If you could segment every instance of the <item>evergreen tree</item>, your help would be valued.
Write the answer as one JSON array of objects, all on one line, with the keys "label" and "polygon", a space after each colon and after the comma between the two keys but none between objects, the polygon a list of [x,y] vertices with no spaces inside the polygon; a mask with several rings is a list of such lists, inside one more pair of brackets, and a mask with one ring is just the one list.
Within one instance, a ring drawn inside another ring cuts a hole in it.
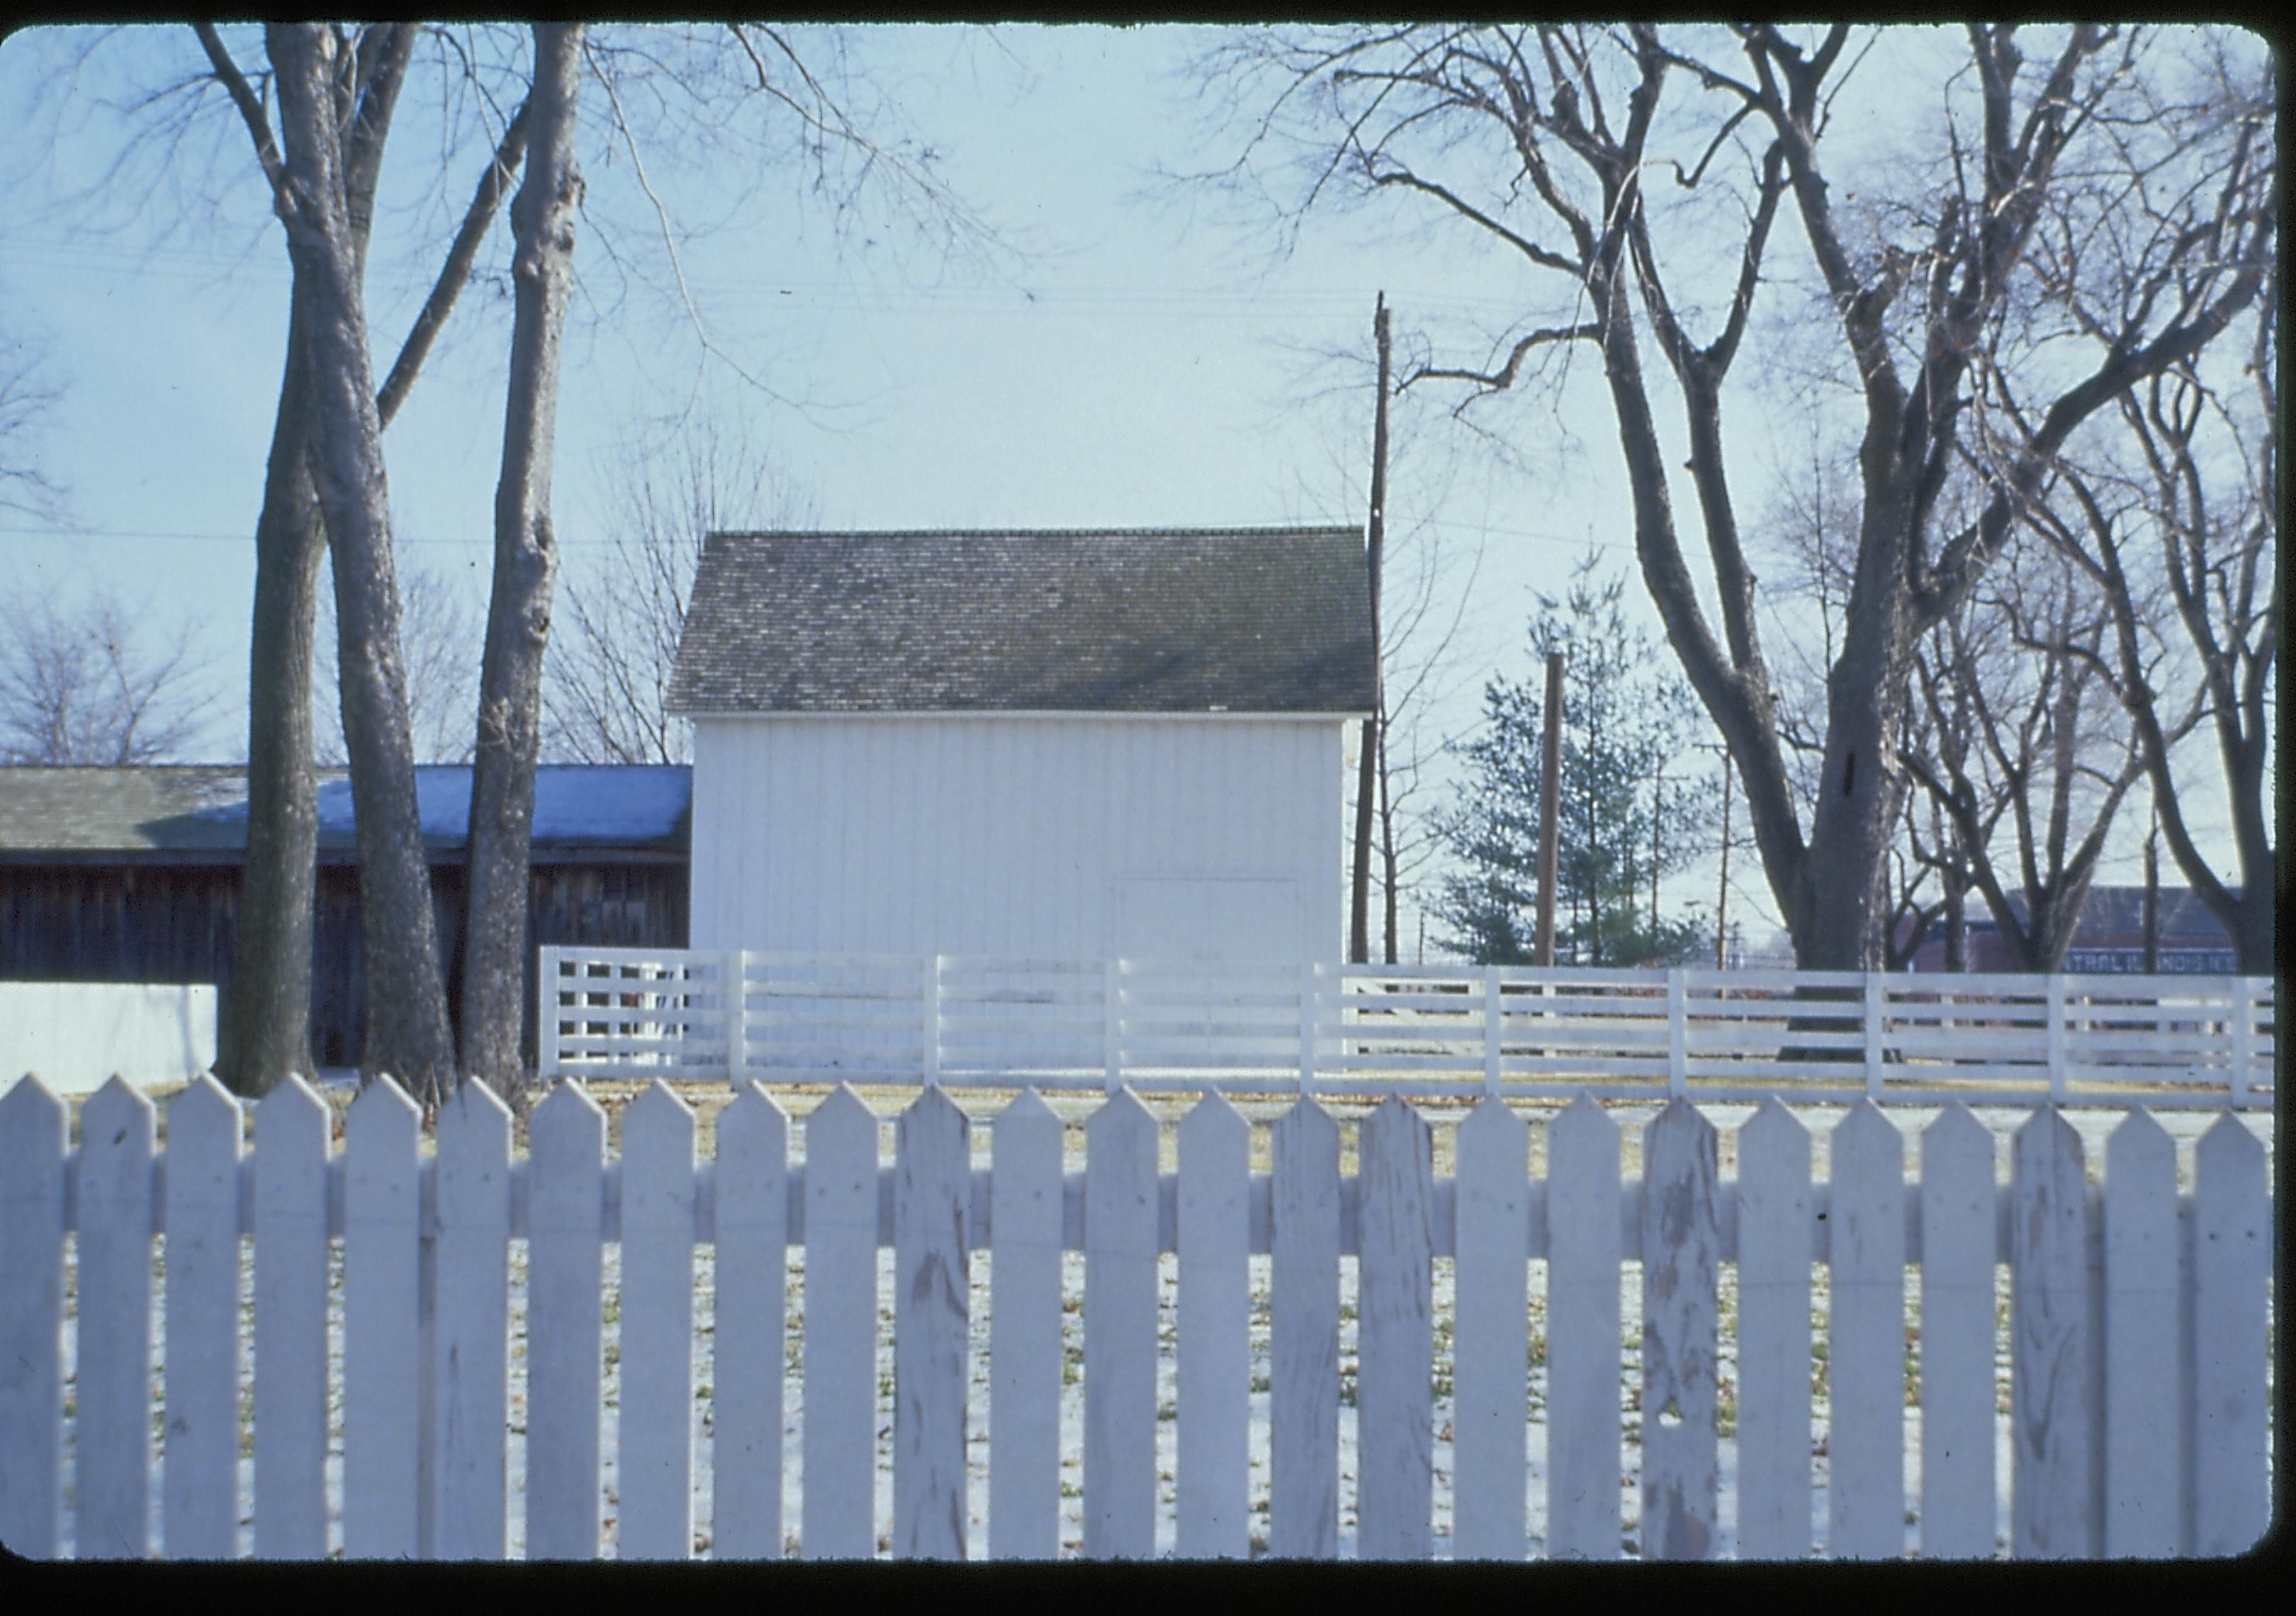
[{"label": "evergreen tree", "polygon": [[1496,676],[1486,687],[1484,731],[1461,750],[1471,774],[1437,831],[1462,868],[1446,876],[1435,913],[1451,930],[1446,944],[1481,964],[1530,964],[1535,939],[1545,656],[1559,651],[1565,659],[1560,768],[1555,959],[1558,964],[1616,967],[1692,961],[1712,955],[1712,931],[1698,905],[1669,915],[1653,903],[1657,882],[1693,862],[1711,843],[1718,795],[1712,779],[1692,775],[1688,745],[1694,711],[1690,692],[1643,633],[1629,629],[1622,608],[1626,578],[1596,578],[1599,557],[1592,553],[1573,569],[1571,586],[1560,600],[1544,594],[1529,633],[1537,673],[1517,683]]}]

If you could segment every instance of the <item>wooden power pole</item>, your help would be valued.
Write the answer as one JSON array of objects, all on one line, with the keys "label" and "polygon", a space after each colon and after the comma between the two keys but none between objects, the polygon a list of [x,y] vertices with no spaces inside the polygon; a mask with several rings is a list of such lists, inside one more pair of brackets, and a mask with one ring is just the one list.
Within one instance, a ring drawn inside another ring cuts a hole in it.
[{"label": "wooden power pole", "polygon": [[[1352,964],[1369,962],[1369,883],[1374,795],[1380,776],[1379,766],[1383,720],[1383,678],[1381,668],[1381,585],[1390,361],[1390,323],[1382,291],[1375,304],[1374,333],[1379,360],[1367,544],[1367,560],[1374,679],[1374,711],[1364,722],[1357,791],[1349,958]],[[1390,952],[1392,956],[1392,922],[1390,918]]]},{"label": "wooden power pole", "polygon": [[1541,780],[1541,810],[1535,964],[1550,968],[1554,963],[1554,919],[1556,876],[1558,865],[1560,726],[1562,703],[1564,657],[1560,652],[1547,653]]}]

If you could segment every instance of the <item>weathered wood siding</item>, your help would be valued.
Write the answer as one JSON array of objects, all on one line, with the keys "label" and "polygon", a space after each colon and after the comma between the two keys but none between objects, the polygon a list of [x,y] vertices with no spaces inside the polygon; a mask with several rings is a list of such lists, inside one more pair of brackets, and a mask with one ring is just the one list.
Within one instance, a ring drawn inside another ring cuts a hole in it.
[{"label": "weathered wood siding", "polygon": [[[0,865],[0,980],[215,984],[227,991],[235,948],[240,881],[237,864],[57,864]],[[683,860],[537,864],[531,872],[523,1051],[530,1061],[534,1053],[532,970],[535,949],[545,945],[679,947],[686,946],[687,875]],[[363,1047],[365,1010],[363,935],[356,868],[323,864],[316,876],[311,1021],[314,1059],[322,1066],[356,1065]],[[458,864],[432,865],[433,909],[453,1013],[460,974],[455,956],[463,915],[463,874]]]},{"label": "weathered wood siding", "polygon": [[1185,952],[1260,960],[1340,958],[1343,948],[1343,725],[1335,719],[939,716],[696,719],[693,843],[693,947],[1084,959]]}]

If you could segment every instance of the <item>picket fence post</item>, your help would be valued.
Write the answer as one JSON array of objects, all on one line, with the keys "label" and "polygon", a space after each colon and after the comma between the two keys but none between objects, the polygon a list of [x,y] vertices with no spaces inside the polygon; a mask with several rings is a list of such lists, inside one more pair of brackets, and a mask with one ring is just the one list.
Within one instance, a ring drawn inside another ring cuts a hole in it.
[{"label": "picket fence post", "polygon": [[1882,1097],[1884,1072],[1884,1016],[1885,973],[1868,971],[1864,982],[1864,1072],[1867,1101],[1878,1103]]},{"label": "picket fence post", "polygon": [[728,1080],[738,1093],[746,1079],[748,1061],[746,1005],[748,951],[738,948],[726,951],[725,968],[724,1013],[726,1016]]},{"label": "picket fence post", "polygon": [[1669,1099],[1679,1100],[1686,1098],[1687,1055],[1686,1008],[1683,971],[1678,968],[1669,968],[1666,974],[1668,1034],[1668,1080]]},{"label": "picket fence post", "polygon": [[1313,962],[1301,967],[1300,988],[1300,1070],[1299,1092],[1303,1097],[1313,1095],[1317,1067],[1316,1030],[1320,966]]},{"label": "picket fence post", "polygon": [[2064,982],[2062,973],[2053,972],[2046,978],[2047,1049],[2047,1064],[2050,1103],[2053,1106],[2062,1105],[2066,1099],[2067,1067],[2066,1026],[2067,1011]]},{"label": "picket fence post", "polygon": [[922,1042],[921,1072],[923,1087],[933,1088],[940,1085],[941,1000],[943,956],[937,954],[927,958],[923,967],[922,1001],[921,1016]]},{"label": "picket fence post", "polygon": [[1105,1094],[1113,1097],[1122,1084],[1122,961],[1112,957],[1103,963],[1103,1052]]},{"label": "picket fence post", "polygon": [[560,947],[546,945],[540,947],[537,974],[537,1078],[545,1084],[558,1077],[561,1069],[559,1002]]},{"label": "picket fence post", "polygon": [[2233,1070],[2229,1088],[2234,1106],[2243,1106],[2248,1103],[2254,1057],[2254,1026],[2256,1016],[2251,980],[2244,975],[2234,978]]},{"label": "picket fence post", "polygon": [[1485,1090],[1487,1096],[1496,1097],[1502,1094],[1504,1021],[1500,968],[1495,964],[1484,967],[1482,1002]]}]

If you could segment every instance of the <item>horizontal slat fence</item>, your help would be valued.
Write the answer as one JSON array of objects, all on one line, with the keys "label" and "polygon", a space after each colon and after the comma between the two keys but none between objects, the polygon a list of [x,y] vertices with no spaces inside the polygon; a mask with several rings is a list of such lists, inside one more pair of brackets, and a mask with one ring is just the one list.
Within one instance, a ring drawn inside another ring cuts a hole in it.
[{"label": "horizontal slat fence", "polygon": [[[152,1102],[117,1079],[87,1103],[70,1151],[65,1103],[27,1078],[0,1100],[0,1538],[26,1555],[84,1557],[229,1555],[242,1354],[252,1350],[255,1553],[496,1559],[509,1552],[506,1277],[514,1240],[528,1245],[525,1548],[530,1557],[594,1557],[615,1503],[622,1557],[691,1555],[705,1423],[718,1555],[963,1556],[970,1547],[967,1434],[985,1430],[992,1554],[1049,1558],[1060,1550],[1062,1252],[1083,1255],[1082,1553],[1140,1557],[1159,1546],[1158,1425],[1177,1417],[1177,1546],[1183,1555],[1243,1555],[1258,1485],[1247,1472],[1249,1271],[1271,1259],[1267,1553],[1398,1558],[1713,1557],[1732,1527],[1742,1556],[1988,1556],[2213,1555],[2246,1550],[2269,1524],[2270,1207],[2264,1145],[2239,1118],[2219,1116],[2195,1142],[2191,1189],[2179,1191],[2175,1142],[2140,1108],[2112,1128],[2100,1185],[2062,1108],[2041,1107],[2014,1129],[2008,1182],[1997,1183],[1995,1136],[1956,1102],[1908,1142],[1869,1101],[1829,1125],[1829,1178],[1812,1179],[1812,1128],[1774,1098],[1735,1131],[1736,1174],[1722,1173],[1717,1124],[1680,1099],[1640,1125],[1640,1176],[1624,1175],[1620,1120],[1585,1095],[1543,1122],[1538,1173],[1529,1120],[1492,1096],[1442,1127],[1456,1175],[1437,1175],[1430,1118],[1397,1095],[1353,1120],[1301,1096],[1271,1122],[1264,1172],[1251,1172],[1250,1128],[1225,1096],[1206,1095],[1177,1123],[1177,1171],[1160,1169],[1163,1124],[1128,1089],[1084,1120],[1084,1170],[1063,1170],[1061,1119],[1031,1090],[990,1118],[984,1168],[971,1119],[937,1086],[899,1114],[888,1161],[879,1117],[847,1086],[797,1123],[754,1081],[718,1114],[715,1160],[697,1156],[695,1115],[667,1085],[651,1085],[624,1112],[619,1159],[584,1086],[562,1082],[537,1109],[520,1159],[500,1101],[472,1083],[441,1109],[434,1154],[387,1079],[354,1102],[339,1153],[315,1091],[291,1079],[254,1108],[254,1151],[242,1154],[242,1108],[208,1078],[170,1099],[163,1152]],[[892,1251],[891,1510],[875,1501],[880,1251]],[[621,1344],[617,1486],[602,1472],[602,1318],[611,1294]],[[1907,1489],[1907,1274],[1918,1274],[1920,1486]],[[718,1261],[708,1395],[692,1381],[701,1248]],[[339,1522],[321,1486],[331,1390],[348,1413]],[[328,1386],[329,1244],[340,1238],[345,1385]],[[1639,1405],[1639,1527],[1624,1518],[1622,1383]],[[1725,1497],[1718,1392],[1726,1352],[1736,1364],[1735,1496]],[[154,1441],[153,1238],[164,1263],[165,1418]],[[1445,1542],[1432,1519],[1445,1377],[1456,1501]],[[1344,1531],[1339,1415],[1344,1390],[1357,1403],[1353,1533]],[[785,1374],[787,1262],[803,1254],[802,1359]],[[1996,1350],[2009,1364],[2008,1474],[1996,1473]],[[988,1309],[987,1408],[966,1367],[972,1317]],[[1621,1364],[1621,1281],[1639,1288],[1639,1359]],[[252,1236],[252,1329],[234,1317],[242,1236]],[[1177,1252],[1180,1287],[1168,1345],[1156,1269]],[[1341,1297],[1353,1294],[1357,1372],[1343,1378]],[[1810,1365],[1823,1345],[1831,1415],[1814,1419]],[[1812,1333],[1813,1264],[1831,1287],[1824,1336]],[[1163,1354],[1176,1358],[1177,1410],[1158,1407]],[[2007,1482],[2012,1531],[1997,1545],[1993,1500]],[[2006,1266],[2008,1333],[1997,1340],[1993,1299]],[[803,1507],[784,1514],[783,1474],[794,1462]],[[1533,1396],[1546,1408],[1543,1454],[1531,1444]],[[802,1427],[784,1449],[783,1395]]]},{"label": "horizontal slat fence", "polygon": [[538,977],[541,1069],[545,1076],[752,1078],[813,1082],[937,1083],[1152,1093],[1292,1090],[1335,1095],[1703,1100],[1749,1103],[1778,1091],[1807,1103],[1898,1102],[2270,1109],[2275,1096],[2275,978],[1911,974],[1095,962],[545,948]]}]

